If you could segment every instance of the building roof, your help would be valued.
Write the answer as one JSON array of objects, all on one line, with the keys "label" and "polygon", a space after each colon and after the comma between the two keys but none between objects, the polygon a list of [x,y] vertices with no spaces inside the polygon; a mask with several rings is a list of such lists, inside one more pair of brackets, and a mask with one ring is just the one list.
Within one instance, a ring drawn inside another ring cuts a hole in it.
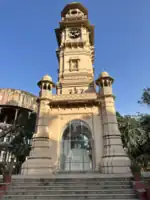
[{"label": "building roof", "polygon": [[41,80],[42,81],[48,81],[52,82],[52,77],[47,74],[44,76],[43,77]]},{"label": "building roof", "polygon": [[0,106],[13,106],[20,107],[34,111],[37,111],[37,96],[34,95],[28,92],[20,90],[8,88],[4,88],[0,89]]}]

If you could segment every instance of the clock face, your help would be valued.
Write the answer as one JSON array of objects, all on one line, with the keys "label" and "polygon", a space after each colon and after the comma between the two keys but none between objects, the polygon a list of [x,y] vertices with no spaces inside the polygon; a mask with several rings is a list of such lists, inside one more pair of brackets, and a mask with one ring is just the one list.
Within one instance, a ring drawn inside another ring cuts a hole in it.
[{"label": "clock face", "polygon": [[69,33],[69,37],[73,39],[75,39],[79,37],[80,37],[81,33],[81,30],[78,28],[73,28],[71,29],[70,29]]}]

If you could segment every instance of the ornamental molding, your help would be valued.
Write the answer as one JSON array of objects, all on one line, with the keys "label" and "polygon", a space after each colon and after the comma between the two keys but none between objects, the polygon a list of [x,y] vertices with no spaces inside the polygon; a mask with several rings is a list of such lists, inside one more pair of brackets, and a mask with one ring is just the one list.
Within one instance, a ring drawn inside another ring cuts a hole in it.
[{"label": "ornamental molding", "polygon": [[51,101],[53,102],[60,101],[65,101],[76,100],[74,101],[81,100],[96,100],[97,98],[97,94],[95,93],[84,93],[82,94],[68,94],[54,95],[51,97]]}]

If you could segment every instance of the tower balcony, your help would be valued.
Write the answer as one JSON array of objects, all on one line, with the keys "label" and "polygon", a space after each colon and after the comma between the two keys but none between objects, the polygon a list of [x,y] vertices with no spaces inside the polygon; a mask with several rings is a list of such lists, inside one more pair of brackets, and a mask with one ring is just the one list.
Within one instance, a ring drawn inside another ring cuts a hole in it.
[{"label": "tower balcony", "polygon": [[84,47],[84,46],[86,43],[86,41],[81,39],[76,39],[78,40],[71,40],[73,41],[67,40],[60,46],[63,47],[71,47],[69,48],[76,47]]}]

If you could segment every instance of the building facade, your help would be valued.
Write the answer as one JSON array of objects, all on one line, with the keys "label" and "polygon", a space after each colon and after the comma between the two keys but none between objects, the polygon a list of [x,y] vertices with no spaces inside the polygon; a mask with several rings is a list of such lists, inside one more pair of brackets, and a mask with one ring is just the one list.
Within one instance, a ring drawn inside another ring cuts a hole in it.
[{"label": "building facade", "polygon": [[[94,78],[94,70],[93,66],[94,58],[94,26],[90,24],[88,17],[88,12],[86,8],[79,3],[74,2],[65,6],[61,13],[61,20],[59,23],[59,27],[55,31],[58,44],[58,48],[56,52],[59,64],[58,75],[58,81],[55,85],[49,75],[45,75],[38,83],[40,90],[38,101],[38,113],[36,127],[36,131],[33,137],[32,144],[32,149],[29,157],[23,165],[22,168],[22,174],[50,174],[57,171],[98,171],[102,173],[130,173],[130,161],[123,148],[120,134],[117,123],[114,101],[114,96],[112,90],[113,78],[106,72],[102,72],[96,81]],[[56,87],[56,94],[52,94],[52,88]],[[96,84],[98,88],[98,93],[96,90]]]}]

